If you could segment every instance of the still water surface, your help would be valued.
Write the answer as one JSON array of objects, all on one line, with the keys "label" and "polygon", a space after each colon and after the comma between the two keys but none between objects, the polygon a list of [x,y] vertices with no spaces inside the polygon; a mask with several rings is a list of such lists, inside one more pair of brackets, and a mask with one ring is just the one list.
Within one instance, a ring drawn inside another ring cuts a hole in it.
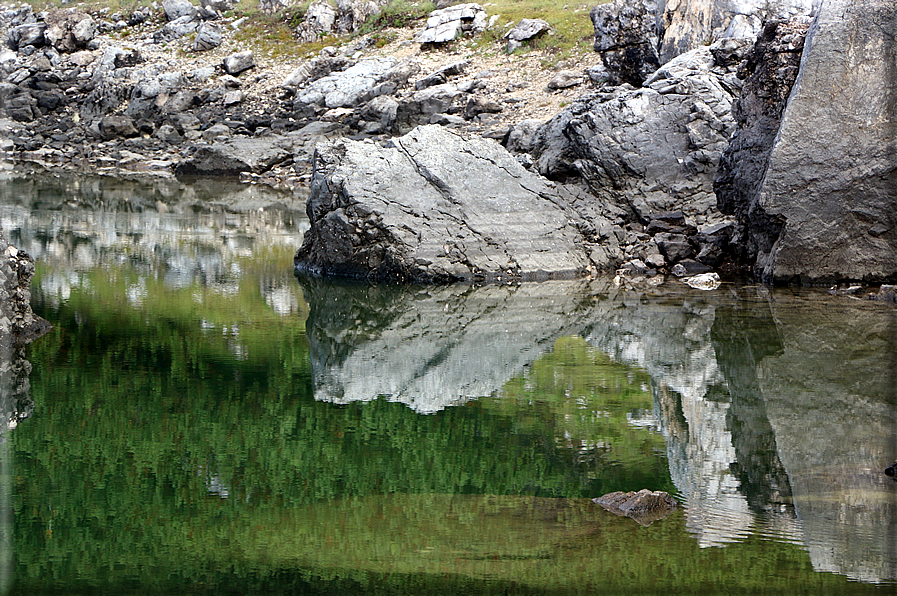
[{"label": "still water surface", "polygon": [[[482,287],[395,287],[340,284],[294,278],[290,262],[307,224],[302,198],[246,186],[155,184],[12,175],[0,182],[0,223],[9,241],[35,256],[34,306],[55,328],[28,348],[16,379],[4,381],[0,459],[0,588],[10,594],[268,594],[681,594],[882,594],[897,591],[897,483],[880,473],[897,455],[897,309],[818,292],[731,284],[703,293],[671,280],[659,289],[632,293],[603,280]],[[611,490],[666,489],[683,503],[678,512],[647,527],[604,511],[589,500]]]}]

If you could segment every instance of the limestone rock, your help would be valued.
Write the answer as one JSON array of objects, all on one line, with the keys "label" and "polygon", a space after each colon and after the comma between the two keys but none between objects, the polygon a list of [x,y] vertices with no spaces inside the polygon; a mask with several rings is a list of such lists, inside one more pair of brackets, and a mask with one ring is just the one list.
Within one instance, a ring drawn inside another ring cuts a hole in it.
[{"label": "limestone rock", "polygon": [[579,276],[591,266],[576,222],[580,219],[565,206],[554,187],[527,171],[497,143],[481,138],[466,139],[439,126],[427,125],[394,140],[386,149],[370,143],[341,140],[318,146],[307,211],[312,225],[295,257],[296,271],[357,278],[427,282],[536,279]]},{"label": "limestone rock", "polygon": [[342,71],[352,65],[352,61],[344,56],[333,56],[322,52],[322,54],[302,64],[298,67],[281,83],[281,87],[288,89],[296,88],[317,80],[326,76],[334,72]]},{"label": "limestone rock", "polygon": [[465,32],[476,32],[484,30],[486,26],[486,12],[479,4],[470,3],[466,4],[459,4],[431,12],[427,20],[426,28],[417,34],[414,39],[419,43],[443,43],[452,41]]},{"label": "limestone rock", "polygon": [[45,33],[47,27],[47,23],[26,23],[10,29],[7,34],[9,45],[12,49],[17,50],[27,46],[40,46],[46,44]]},{"label": "limestone rock", "polygon": [[416,90],[421,90],[425,88],[447,83],[449,79],[462,74],[469,64],[467,60],[452,63],[443,67],[421,79],[415,82],[414,86]]},{"label": "limestone rock", "polygon": [[547,86],[550,89],[554,90],[565,89],[581,85],[584,81],[584,75],[580,72],[569,70],[562,70],[555,75],[549,82]]},{"label": "limestone rock", "polygon": [[400,102],[396,113],[396,126],[406,131],[415,126],[429,122],[433,115],[447,112],[459,98],[464,95],[456,86],[450,83],[425,88],[412,94],[410,98]]},{"label": "limestone rock", "polygon": [[179,176],[238,176],[241,172],[262,173],[276,165],[292,159],[292,153],[276,141],[263,138],[254,138],[238,137],[222,143],[204,144],[193,145],[190,149],[190,156],[177,164],[175,174]]},{"label": "limestone rock", "polygon": [[162,5],[165,15],[168,21],[174,21],[186,16],[192,19],[196,18],[198,15],[196,7],[188,0],[163,0]]},{"label": "limestone rock", "polygon": [[738,248],[737,261],[752,265],[758,252],[769,253],[772,242],[779,232],[779,224],[757,212],[756,198],[768,165],[769,158],[792,87],[797,77],[809,23],[800,19],[786,22],[769,21],[737,73],[745,80],[740,97],[732,105],[733,114],[738,126],[721,158],[719,168],[713,180],[719,211],[736,216],[741,223],[734,243]]},{"label": "limestone rock", "polygon": [[678,502],[668,493],[661,491],[651,491],[647,489],[643,489],[637,492],[627,492],[619,491],[610,493],[594,499],[593,502],[618,515],[629,517],[637,521],[640,525],[647,526],[654,522],[667,517],[678,508]]},{"label": "limestone rock", "polygon": [[223,65],[226,72],[231,75],[237,75],[247,70],[256,66],[254,55],[252,51],[243,51],[227,56],[223,61]]},{"label": "limestone rock", "polygon": [[46,17],[47,28],[44,33],[45,40],[59,51],[70,53],[86,47],[96,34],[97,26],[92,17],[82,11],[73,10],[53,10]]},{"label": "limestone rock", "polygon": [[185,15],[169,22],[161,29],[153,34],[153,42],[159,44],[174,41],[183,37],[196,31],[200,23],[198,19],[194,16]]},{"label": "limestone rock", "polygon": [[419,67],[414,62],[408,61],[398,62],[391,58],[374,58],[361,61],[342,71],[332,73],[312,82],[299,92],[294,103],[294,108],[298,109],[302,106],[312,105],[331,108],[356,106],[380,95],[390,94],[406,83],[408,79]]},{"label": "limestone rock", "polygon": [[194,51],[207,51],[219,46],[222,42],[222,32],[220,26],[215,24],[206,22],[199,25],[193,47]]},{"label": "limestone rock", "polygon": [[521,21],[506,34],[504,38],[508,40],[506,49],[508,54],[522,46],[522,42],[531,39],[539,37],[547,32],[551,29],[549,23],[541,19],[521,19]]},{"label": "limestone rock", "polygon": [[296,36],[300,42],[308,43],[317,41],[323,36],[332,33],[336,22],[337,14],[336,9],[326,0],[318,0],[310,5],[307,10],[303,21],[296,29]]},{"label": "limestone rock", "polygon": [[897,53],[897,6],[886,0],[830,0],[822,5],[816,22],[807,37],[801,68],[784,115],[748,225],[758,216],[773,222],[775,226],[758,227],[756,268],[765,280],[816,283],[850,280],[877,282],[897,280],[897,166],[892,153],[897,107],[892,99],[897,93],[897,79],[893,75],[894,61],[890,58]]},{"label": "limestone rock", "polygon": [[102,118],[99,124],[99,129],[103,137],[108,139],[120,136],[125,137],[130,137],[137,136],[139,133],[134,124],[133,120],[129,117],[125,115],[112,115]]}]

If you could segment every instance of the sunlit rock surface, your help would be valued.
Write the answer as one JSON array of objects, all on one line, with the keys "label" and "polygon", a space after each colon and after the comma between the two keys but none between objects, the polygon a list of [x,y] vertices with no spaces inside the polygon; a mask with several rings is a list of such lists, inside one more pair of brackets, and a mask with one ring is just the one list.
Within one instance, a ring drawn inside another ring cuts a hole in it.
[{"label": "sunlit rock surface", "polygon": [[510,153],[493,141],[475,137],[468,138],[436,125],[425,125],[392,140],[386,148],[371,142],[340,140],[318,146],[307,211],[311,225],[295,258],[296,270],[304,274],[384,281],[439,283],[456,281],[569,279],[579,277],[591,269],[609,270],[612,264],[606,259],[596,259],[585,240],[601,234],[597,228],[586,234],[589,227],[611,227],[605,222],[588,222],[569,207],[568,197],[556,186],[525,169]]}]

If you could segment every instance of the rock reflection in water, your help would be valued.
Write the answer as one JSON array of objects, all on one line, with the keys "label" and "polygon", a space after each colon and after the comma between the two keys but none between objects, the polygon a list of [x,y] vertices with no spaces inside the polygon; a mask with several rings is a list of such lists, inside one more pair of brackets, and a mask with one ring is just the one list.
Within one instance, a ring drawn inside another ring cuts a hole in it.
[{"label": "rock reflection in water", "polygon": [[407,405],[420,413],[431,413],[479,397],[491,395],[548,349],[559,337],[578,334],[586,323],[582,317],[590,312],[585,282],[551,282],[513,286],[494,285],[477,288],[464,285],[436,286],[393,286],[332,283],[303,277],[301,283],[310,308],[307,330],[316,399],[336,403],[374,400],[381,396]]},{"label": "rock reflection in water", "polygon": [[769,299],[769,308],[781,341],[782,349],[755,361],[758,388],[775,438],[778,455],[790,480],[794,505],[815,570],[838,572],[858,581],[897,580],[897,484],[881,473],[897,450],[897,310],[868,303],[854,303],[816,296],[782,300]]},{"label": "rock reflection in water", "polygon": [[819,292],[790,293],[749,287],[708,294],[667,286],[656,297],[626,293],[603,281],[526,284],[519,286],[409,288],[335,285],[308,279],[302,283],[311,309],[308,327],[316,399],[339,403],[374,400],[382,395],[423,412],[433,412],[481,396],[493,395],[552,346],[557,337],[577,334],[621,363],[638,366],[651,374],[655,408],[652,419],[632,420],[633,424],[653,426],[665,435],[671,475],[686,506],[687,525],[702,546],[720,546],[754,536],[807,545],[814,567],[871,583],[897,580],[896,484],[880,472],[894,456],[897,403],[894,396],[897,313],[874,303],[826,303]]},{"label": "rock reflection in water", "polygon": [[[73,289],[83,285],[81,272],[114,264],[128,264],[141,275],[128,290],[128,297],[133,307],[139,307],[146,295],[146,278],[160,277],[169,288],[185,288],[197,283],[226,295],[236,293],[241,272],[236,258],[249,257],[260,247],[284,246],[292,253],[308,226],[302,195],[260,187],[217,180],[198,180],[189,185],[166,179],[149,184],[99,177],[52,176],[47,174],[6,172],[0,186],[0,224],[10,240],[47,267],[41,280],[41,299],[52,305],[68,299]],[[262,291],[269,305],[282,316],[300,311],[292,286],[286,288],[281,282],[263,283]],[[271,279],[283,277],[279,270]]]}]

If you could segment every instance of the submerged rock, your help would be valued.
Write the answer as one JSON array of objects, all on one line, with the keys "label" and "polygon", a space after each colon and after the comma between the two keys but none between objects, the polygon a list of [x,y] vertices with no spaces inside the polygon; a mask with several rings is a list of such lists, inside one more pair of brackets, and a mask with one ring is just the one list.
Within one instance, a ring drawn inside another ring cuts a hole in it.
[{"label": "submerged rock", "polygon": [[627,492],[619,491],[610,493],[594,499],[593,502],[601,506],[607,510],[618,515],[632,518],[641,525],[647,526],[654,522],[667,517],[678,508],[678,502],[670,495],[663,491],[651,491],[647,489],[643,489],[637,492]]},{"label": "submerged rock", "polygon": [[341,139],[318,147],[307,210],[311,225],[295,258],[297,271],[357,278],[422,282],[438,282],[490,280],[499,281],[577,277],[596,265],[589,260],[582,229],[589,226],[568,207],[556,187],[527,170],[496,142],[480,138],[467,139],[440,126],[427,124],[384,146]]}]

